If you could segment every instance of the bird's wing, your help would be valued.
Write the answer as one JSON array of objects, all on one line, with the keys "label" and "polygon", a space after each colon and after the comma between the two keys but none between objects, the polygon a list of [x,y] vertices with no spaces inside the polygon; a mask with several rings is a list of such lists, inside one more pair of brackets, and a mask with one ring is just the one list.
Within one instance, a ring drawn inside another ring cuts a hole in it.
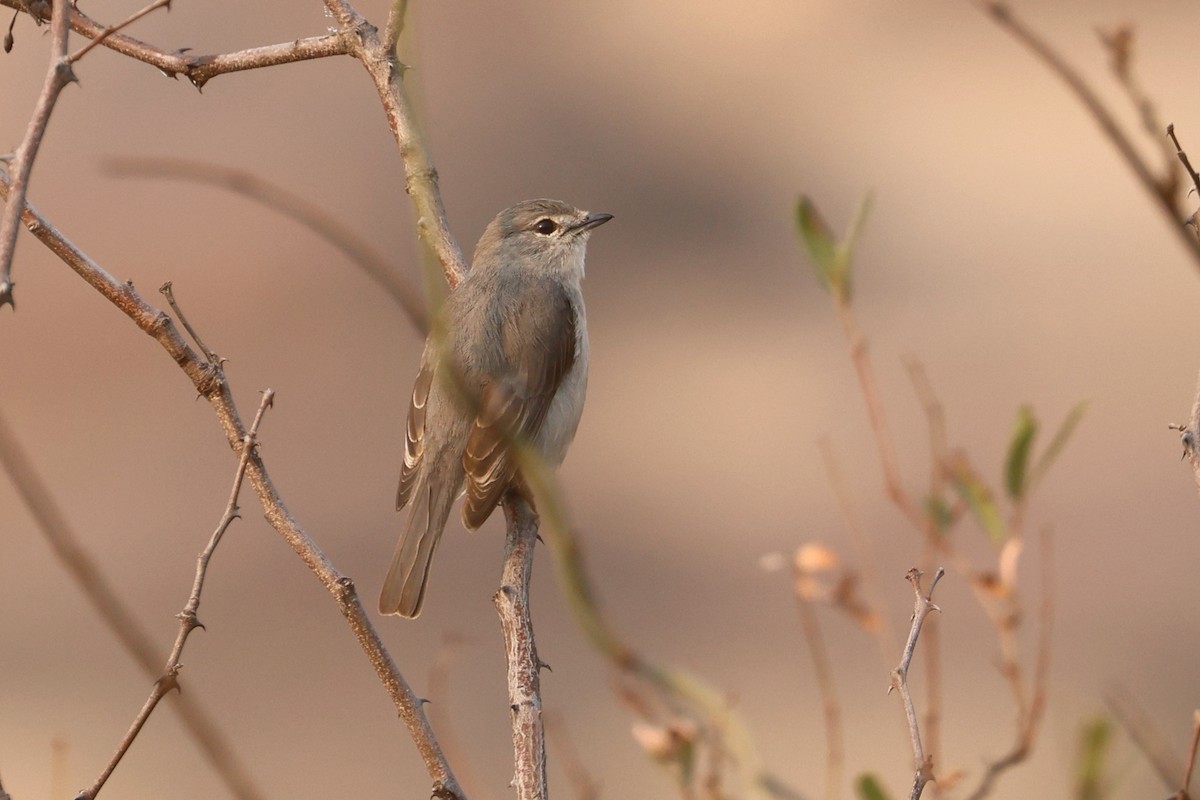
[{"label": "bird's wing", "polygon": [[501,327],[504,366],[499,374],[489,375],[483,384],[479,408],[463,456],[466,479],[466,493],[462,514],[464,525],[473,530],[486,520],[510,485],[518,467],[509,444],[514,441],[529,443],[537,435],[560,383],[575,362],[577,341],[575,312],[565,291],[554,282],[527,290],[503,312]]},{"label": "bird's wing", "polygon": [[406,423],[405,451],[397,495],[397,510],[401,509],[410,501],[425,449],[425,426],[427,406],[434,377],[434,359],[424,358],[414,385]]}]

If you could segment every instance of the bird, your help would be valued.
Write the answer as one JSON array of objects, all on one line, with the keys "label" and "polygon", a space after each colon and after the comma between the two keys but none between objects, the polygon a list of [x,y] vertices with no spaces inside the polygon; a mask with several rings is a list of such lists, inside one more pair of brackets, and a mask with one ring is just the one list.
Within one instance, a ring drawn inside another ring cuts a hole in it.
[{"label": "bird", "polygon": [[608,213],[583,211],[559,200],[537,199],[520,202],[500,212],[485,228],[474,252],[471,269],[446,298],[424,348],[407,415],[404,455],[395,508],[408,511],[380,595],[379,612],[415,619],[421,612],[428,586],[430,566],[456,498],[465,494],[460,517],[465,528],[473,531],[483,524],[510,489],[524,490],[513,445],[525,442],[552,468],[561,463],[580,423],[587,387],[588,343],[582,287],[587,243],[593,230],[614,217]]}]

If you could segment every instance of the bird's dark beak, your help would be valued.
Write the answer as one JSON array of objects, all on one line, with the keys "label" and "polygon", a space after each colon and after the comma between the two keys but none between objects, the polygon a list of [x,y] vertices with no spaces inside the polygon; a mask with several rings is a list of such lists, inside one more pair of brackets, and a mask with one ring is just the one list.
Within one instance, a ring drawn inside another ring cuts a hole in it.
[{"label": "bird's dark beak", "polygon": [[571,226],[572,232],[581,232],[590,230],[603,224],[613,218],[612,214],[600,212],[593,212],[586,215],[583,219]]}]

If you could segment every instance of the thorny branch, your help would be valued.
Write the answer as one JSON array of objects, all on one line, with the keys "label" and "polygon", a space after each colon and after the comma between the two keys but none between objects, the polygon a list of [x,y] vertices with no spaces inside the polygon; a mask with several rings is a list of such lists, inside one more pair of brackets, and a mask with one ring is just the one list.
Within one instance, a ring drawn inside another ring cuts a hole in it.
[{"label": "thorny branch", "polygon": [[889,693],[894,689],[898,690],[902,700],[908,724],[913,751],[915,768],[914,781],[909,800],[918,800],[927,782],[934,780],[932,756],[927,756],[922,745],[918,720],[907,681],[908,672],[925,618],[933,611],[941,609],[931,601],[932,595],[938,583],[945,574],[945,570],[939,567],[935,573],[927,593],[922,594],[921,585],[922,572],[914,567],[906,574],[906,579],[912,584],[915,596],[914,610],[910,632],[899,664],[892,672]]},{"label": "thorny branch", "polygon": [[224,513],[208,543],[199,556],[192,590],[184,609],[178,616],[181,626],[162,673],[154,685],[150,695],[109,762],[91,787],[77,795],[76,800],[94,800],[139,733],[160,700],[174,689],[180,689],[178,677],[182,667],[180,660],[190,632],[202,626],[197,616],[204,582],[211,557],[229,525],[240,516],[238,499],[251,455],[256,447],[258,430],[265,412],[273,403],[274,391],[269,389],[264,392],[257,414],[241,443],[241,453],[232,488]]},{"label": "thorny branch", "polygon": [[[420,703],[385,648],[359,599],[352,580],[340,573],[291,515],[275,487],[258,453],[251,453],[247,474],[270,522],[334,598],[410,732],[434,782],[432,794],[448,800],[460,800],[464,797],[434,736]],[[146,333],[156,339],[189,378],[199,393],[210,402],[231,446],[237,447],[247,433],[220,364],[210,364],[187,345],[167,315],[147,303],[131,286],[117,280],[61,234],[27,203],[22,220],[34,236],[85,280],[135,322]],[[9,181],[0,173],[0,196],[11,197]]]}]

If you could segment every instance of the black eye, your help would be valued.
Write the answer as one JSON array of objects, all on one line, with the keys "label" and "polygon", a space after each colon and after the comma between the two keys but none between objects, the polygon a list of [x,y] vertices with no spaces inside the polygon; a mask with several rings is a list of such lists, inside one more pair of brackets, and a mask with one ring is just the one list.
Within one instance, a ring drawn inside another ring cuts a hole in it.
[{"label": "black eye", "polygon": [[554,233],[558,230],[559,226],[554,220],[547,218],[542,218],[536,222],[533,228],[534,232],[543,235],[549,235]]}]

